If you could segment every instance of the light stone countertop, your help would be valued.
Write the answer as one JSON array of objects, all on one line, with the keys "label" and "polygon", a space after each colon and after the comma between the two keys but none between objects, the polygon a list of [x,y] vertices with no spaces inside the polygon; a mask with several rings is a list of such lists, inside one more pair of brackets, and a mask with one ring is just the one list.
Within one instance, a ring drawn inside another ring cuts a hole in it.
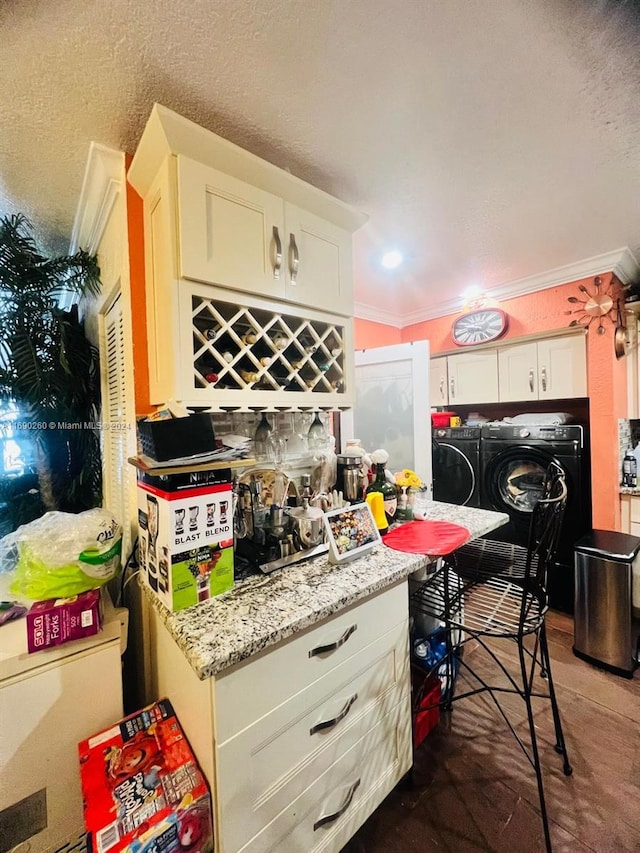
[{"label": "light stone countertop", "polygon": [[[198,605],[172,614],[142,582],[141,587],[200,679],[209,677],[383,589],[424,568],[430,560],[425,556],[398,552],[381,544],[361,557],[337,566],[331,565],[326,554],[264,575],[255,575],[236,583],[233,589]],[[426,500],[417,495],[415,509],[425,511],[428,519],[457,523],[469,529],[471,539],[480,537],[508,522],[507,514]]]},{"label": "light stone countertop", "polygon": [[619,493],[621,494],[635,496],[640,496],[640,486],[633,487],[625,486],[620,485],[619,489]]}]

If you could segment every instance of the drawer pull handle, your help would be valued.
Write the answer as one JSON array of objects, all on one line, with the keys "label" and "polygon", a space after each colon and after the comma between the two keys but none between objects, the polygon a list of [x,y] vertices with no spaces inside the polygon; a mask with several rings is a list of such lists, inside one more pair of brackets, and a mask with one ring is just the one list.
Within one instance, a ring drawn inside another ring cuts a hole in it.
[{"label": "drawer pull handle", "polygon": [[310,658],[317,655],[336,650],[342,646],[351,636],[357,630],[357,624],[353,624],[347,628],[339,639],[332,643],[315,647],[309,651],[309,656]]},{"label": "drawer pull handle", "polygon": [[353,799],[355,793],[360,784],[360,778],[352,784],[347,793],[344,803],[336,812],[320,817],[314,824],[314,831],[325,825],[333,822],[339,818],[349,807]]},{"label": "drawer pull handle", "polygon": [[354,695],[350,697],[336,717],[322,721],[314,725],[310,730],[310,736],[317,732],[323,730],[333,727],[346,717],[358,697],[357,692]]},{"label": "drawer pull handle", "polygon": [[276,247],[274,269],[274,279],[277,280],[280,278],[280,274],[282,262],[282,243],[279,234],[278,227],[274,225],[273,228],[273,237]]},{"label": "drawer pull handle", "polygon": [[290,252],[292,255],[292,259],[290,263],[290,283],[294,285],[297,283],[297,278],[299,267],[299,254],[294,233],[290,233]]}]

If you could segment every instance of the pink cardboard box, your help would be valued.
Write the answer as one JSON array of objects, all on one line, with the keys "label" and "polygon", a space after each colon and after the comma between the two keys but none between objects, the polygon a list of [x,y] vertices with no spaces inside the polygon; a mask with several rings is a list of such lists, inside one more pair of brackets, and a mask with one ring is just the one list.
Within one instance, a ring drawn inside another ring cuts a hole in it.
[{"label": "pink cardboard box", "polygon": [[26,615],[28,652],[31,653],[75,639],[91,636],[98,632],[102,621],[100,590],[91,590],[75,596],[48,600],[34,603]]}]

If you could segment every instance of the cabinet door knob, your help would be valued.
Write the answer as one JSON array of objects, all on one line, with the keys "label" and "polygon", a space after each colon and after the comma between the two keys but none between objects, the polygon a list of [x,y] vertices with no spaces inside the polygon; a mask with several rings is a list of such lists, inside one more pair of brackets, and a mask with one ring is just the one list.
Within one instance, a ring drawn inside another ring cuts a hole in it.
[{"label": "cabinet door knob", "polygon": [[273,237],[276,248],[274,268],[274,279],[279,281],[282,263],[282,243],[279,234],[278,227],[274,225],[273,228]]},{"label": "cabinet door knob", "polygon": [[452,398],[455,398],[455,388],[454,379],[455,378],[451,377],[450,382],[450,394]]},{"label": "cabinet door knob", "polygon": [[529,384],[530,390],[533,394],[534,388],[534,372],[532,368],[529,372]]},{"label": "cabinet door knob", "polygon": [[541,380],[542,390],[545,391],[547,390],[547,374],[546,367],[541,368]]},{"label": "cabinet door knob", "polygon": [[353,799],[355,793],[360,784],[360,779],[357,779],[350,787],[341,807],[336,812],[321,816],[314,824],[314,831],[325,825],[333,822],[339,818],[349,807]]},{"label": "cabinet door knob", "polygon": [[334,642],[324,645],[317,646],[309,651],[309,657],[317,656],[317,655],[336,650],[342,646],[351,636],[357,630],[357,624],[353,624],[346,629],[339,639]]},{"label": "cabinet door knob", "polygon": [[357,692],[348,699],[339,713],[333,718],[321,721],[310,728],[310,736],[317,732],[328,728],[332,728],[345,718],[351,709],[358,697]]},{"label": "cabinet door knob", "polygon": [[299,268],[299,253],[294,234],[290,233],[290,271],[291,279],[290,277],[291,284],[296,284],[296,281]]}]

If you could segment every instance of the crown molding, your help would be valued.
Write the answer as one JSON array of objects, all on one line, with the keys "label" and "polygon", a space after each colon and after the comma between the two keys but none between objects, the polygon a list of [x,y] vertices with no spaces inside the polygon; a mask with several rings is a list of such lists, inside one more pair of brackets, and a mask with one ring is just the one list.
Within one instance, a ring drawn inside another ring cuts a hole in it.
[{"label": "crown molding", "polygon": [[118,195],[122,190],[125,174],[125,153],[107,147],[91,141],[71,238],[70,253],[75,253],[81,247],[91,254],[96,252]]},{"label": "crown molding", "polygon": [[402,315],[393,314],[385,310],[364,303],[356,302],[354,305],[354,317],[357,319],[366,320],[401,329],[406,324]]},{"label": "crown molding", "polygon": [[[541,273],[503,284],[487,290],[487,295],[498,301],[502,301],[597,275],[612,272],[622,284],[627,284],[640,276],[640,264],[628,246],[619,249],[566,265]],[[448,315],[460,313],[462,309],[462,300],[460,296],[431,304],[428,308],[422,308],[395,318],[391,325],[397,325],[398,319],[403,327]]]}]

